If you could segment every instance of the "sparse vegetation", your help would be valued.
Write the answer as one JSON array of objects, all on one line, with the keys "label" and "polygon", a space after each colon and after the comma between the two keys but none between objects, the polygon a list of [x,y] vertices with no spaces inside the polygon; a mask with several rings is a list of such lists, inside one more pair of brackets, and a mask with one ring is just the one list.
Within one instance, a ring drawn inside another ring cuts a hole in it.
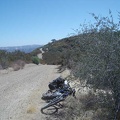
[{"label": "sparse vegetation", "polygon": [[0,50],[0,69],[5,69],[9,67],[13,67],[14,70],[18,70],[23,68],[26,62],[27,63],[32,63],[32,59],[33,61],[32,57],[36,55],[37,55],[38,51],[38,49],[35,50],[31,53],[26,53],[19,51],[12,52],[8,52],[4,50]]},{"label": "sparse vegetation", "polygon": [[[86,82],[86,85],[90,85],[94,90],[99,90],[108,91],[112,94],[107,94],[107,92],[99,94],[99,98],[101,96],[103,97],[102,102],[102,106],[104,106],[105,107],[96,106],[102,110],[98,113],[94,119],[98,120],[102,119],[109,120],[111,119],[118,120],[120,119],[120,82],[119,78],[120,74],[120,63],[119,65],[120,57],[120,29],[119,31],[120,22],[114,24],[114,20],[111,11],[109,11],[109,16],[107,17],[101,17],[94,15],[96,14],[91,14],[94,18],[97,21],[93,24],[89,24],[81,25],[81,27],[76,36],[74,36],[57,41],[53,43],[50,43],[43,48],[46,49],[47,53],[48,54],[44,54],[44,59],[50,59],[44,61],[48,62],[47,61],[52,64],[56,64],[56,58],[60,62],[57,62],[58,65],[58,63],[65,67],[69,68],[72,70],[72,74],[77,78],[78,78],[84,82]],[[55,60],[48,57],[47,56],[47,55],[55,57]],[[94,107],[97,105],[91,103],[92,106]],[[100,117],[102,113],[104,115],[101,119]],[[90,99],[94,102],[94,97]],[[118,12],[119,19],[120,21],[120,15]],[[56,52],[60,52],[60,55],[58,53]],[[89,107],[88,103],[86,105]],[[112,107],[111,104],[111,100],[112,102]]]},{"label": "sparse vegetation", "polygon": [[34,50],[29,54],[32,56],[38,56],[36,55],[41,53],[40,48],[38,48]]}]

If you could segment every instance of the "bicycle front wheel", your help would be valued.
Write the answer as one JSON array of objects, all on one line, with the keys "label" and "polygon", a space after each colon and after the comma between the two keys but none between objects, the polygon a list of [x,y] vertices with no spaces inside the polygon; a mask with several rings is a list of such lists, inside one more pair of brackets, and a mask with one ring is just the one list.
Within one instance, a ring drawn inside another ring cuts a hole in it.
[{"label": "bicycle front wheel", "polygon": [[51,106],[47,108],[41,108],[41,112],[42,114],[51,115],[57,112],[58,110],[58,108],[54,106]]}]

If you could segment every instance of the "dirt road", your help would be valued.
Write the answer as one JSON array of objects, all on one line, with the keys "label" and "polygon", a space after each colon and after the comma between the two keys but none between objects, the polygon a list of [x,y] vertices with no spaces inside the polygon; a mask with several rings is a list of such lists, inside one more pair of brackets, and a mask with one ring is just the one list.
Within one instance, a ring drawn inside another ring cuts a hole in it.
[{"label": "dirt road", "polygon": [[41,100],[41,96],[48,88],[48,83],[59,76],[59,75],[57,72],[57,66],[47,65],[37,65],[29,64],[31,65],[26,65],[24,69],[17,71],[5,72],[1,72],[0,75],[0,120],[45,120],[46,115],[41,114],[40,109],[44,104],[44,101]]}]

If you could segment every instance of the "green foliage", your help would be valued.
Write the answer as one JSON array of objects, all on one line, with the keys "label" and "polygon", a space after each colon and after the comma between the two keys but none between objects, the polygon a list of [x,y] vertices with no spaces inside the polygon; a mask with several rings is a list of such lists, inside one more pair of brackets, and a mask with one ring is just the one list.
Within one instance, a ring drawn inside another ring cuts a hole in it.
[{"label": "green foliage", "polygon": [[32,58],[32,62],[37,65],[40,63],[40,59],[36,56],[33,56]]}]

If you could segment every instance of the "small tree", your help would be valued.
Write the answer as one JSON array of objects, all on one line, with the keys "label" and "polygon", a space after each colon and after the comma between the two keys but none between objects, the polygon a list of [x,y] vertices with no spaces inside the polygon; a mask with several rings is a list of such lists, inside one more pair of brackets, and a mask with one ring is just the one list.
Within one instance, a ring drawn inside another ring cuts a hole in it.
[{"label": "small tree", "polygon": [[53,39],[51,40],[53,43],[57,41],[56,39]]}]

